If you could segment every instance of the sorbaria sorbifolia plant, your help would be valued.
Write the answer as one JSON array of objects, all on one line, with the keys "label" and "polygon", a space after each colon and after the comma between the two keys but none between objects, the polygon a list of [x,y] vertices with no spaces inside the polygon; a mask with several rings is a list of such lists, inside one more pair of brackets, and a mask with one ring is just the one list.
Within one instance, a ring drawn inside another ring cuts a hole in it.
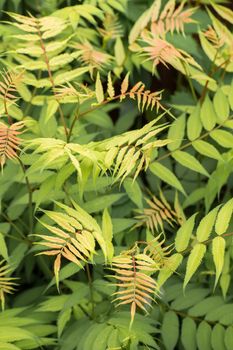
[{"label": "sorbaria sorbifolia plant", "polygon": [[201,0],[197,1],[154,0],[13,1],[2,1],[0,57],[0,200],[1,211],[0,234],[0,298],[2,309],[0,316],[0,348],[6,350],[42,349],[73,350],[134,350],[138,349],[233,350],[233,303],[232,299],[233,233],[233,201],[232,194],[233,146],[232,121],[233,99],[233,14],[229,2]]}]

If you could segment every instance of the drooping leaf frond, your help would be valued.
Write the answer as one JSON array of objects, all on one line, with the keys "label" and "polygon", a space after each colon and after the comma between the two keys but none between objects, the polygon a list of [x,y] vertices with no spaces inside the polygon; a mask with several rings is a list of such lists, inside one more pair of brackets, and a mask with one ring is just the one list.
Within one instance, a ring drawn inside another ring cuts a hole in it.
[{"label": "drooping leaf frond", "polygon": [[142,36],[142,41],[145,46],[142,46],[140,50],[142,56],[146,56],[146,61],[152,61],[153,65],[153,70],[160,62],[168,68],[168,64],[176,67],[179,62],[183,64],[189,64],[200,68],[196,61],[186,52],[177,48],[171,44],[167,41],[149,33]]},{"label": "drooping leaf frond", "polygon": [[96,49],[90,42],[86,41],[82,43],[80,43],[74,44],[73,47],[77,50],[74,54],[76,58],[78,58],[83,66],[88,66],[92,70],[95,68],[99,70],[107,69],[105,68],[110,64],[113,57],[101,51]]},{"label": "drooping leaf frond", "polygon": [[136,131],[131,131],[119,136],[116,136],[97,144],[97,149],[99,148],[106,151],[104,162],[106,168],[113,172],[113,176],[115,177],[115,181],[121,180],[122,181],[130,174],[134,171],[134,180],[138,176],[139,172],[148,168],[153,150],[154,148],[161,147],[165,144],[171,142],[167,139],[163,140],[156,139],[157,135],[168,127],[165,125],[155,126],[156,120],[153,121],[145,125],[143,128]]},{"label": "drooping leaf frond", "polygon": [[[176,4],[175,0],[171,0],[167,2],[167,3],[159,17],[154,14],[151,24],[151,31],[154,35],[163,36],[168,32],[172,33],[175,31],[184,34],[184,28],[185,24],[190,23],[195,23],[196,21],[191,18],[196,9],[195,7],[183,10],[185,2],[184,1],[175,9]],[[158,13],[158,9],[156,12]]]},{"label": "drooping leaf frond", "polygon": [[7,265],[3,259],[0,263],[0,299],[2,308],[4,311],[5,303],[5,294],[11,294],[14,292],[17,285],[18,284],[13,281],[17,280],[17,278],[11,277],[8,276],[12,269],[8,264]]},{"label": "drooping leaf frond", "polygon": [[219,37],[217,33],[212,26],[209,25],[207,30],[203,33],[206,38],[207,38],[209,42],[211,42],[216,49],[218,49],[223,46],[225,41],[224,38],[225,37]]},{"label": "drooping leaf frond", "polygon": [[108,172],[113,175],[113,181],[123,181],[129,175],[133,173],[135,179],[141,171],[148,168],[151,158],[153,149],[161,147],[169,143],[169,139],[157,139],[157,135],[168,127],[168,125],[155,125],[159,118],[152,121],[140,129],[131,131],[102,141],[98,141],[83,145],[75,143],[67,143],[64,141],[51,138],[39,138],[25,142],[27,145],[25,149],[34,149],[34,154],[40,154],[40,157],[31,166],[30,172],[40,169],[52,168],[58,164],[65,164],[70,160],[78,173],[80,181],[82,181],[82,165],[85,159],[89,161],[89,166],[93,169],[97,170],[100,177]]},{"label": "drooping leaf frond", "polygon": [[173,209],[166,199],[160,190],[160,194],[159,198],[153,196],[150,198],[145,198],[146,201],[150,208],[138,209],[135,210],[138,214],[134,217],[140,221],[134,227],[139,227],[145,224],[147,228],[153,232],[159,232],[164,230],[164,222],[166,222],[169,226],[174,227],[174,224],[180,224],[179,216],[174,207]]},{"label": "drooping leaf frond", "polygon": [[21,122],[17,122],[13,124],[9,126],[8,126],[2,123],[0,123],[0,164],[2,169],[6,161],[6,159],[15,159],[18,157],[17,152],[20,149],[19,146],[21,142],[20,138],[18,137],[21,133],[20,129],[22,129],[25,123]]},{"label": "drooping leaf frond", "polygon": [[[38,40],[40,35],[38,31],[42,33],[42,38],[45,39],[49,38],[54,37],[59,34],[68,26],[68,22],[65,20],[61,18],[52,16],[43,17],[38,19],[30,15],[30,17],[25,16],[13,13],[9,12],[11,13],[7,13],[16,21],[11,24],[25,32],[33,34],[36,39],[36,35]],[[21,40],[25,39],[22,37],[20,37]],[[33,38],[32,36],[31,39]]]},{"label": "drooping leaf frond", "polygon": [[103,28],[98,28],[98,29],[100,33],[104,38],[106,40],[111,39],[115,39],[122,36],[123,34],[123,28],[120,22],[119,21],[118,16],[115,14],[106,13],[105,17],[102,24],[103,26]]},{"label": "drooping leaf frond", "polygon": [[54,89],[55,95],[56,97],[59,101],[68,103],[69,102],[74,102],[78,101],[80,103],[87,99],[94,97],[94,93],[86,86],[84,84],[76,83],[73,85],[69,82],[65,85],[63,84],[59,86]]},{"label": "drooping leaf frond", "polygon": [[2,81],[0,81],[0,101],[1,99],[4,105],[5,114],[8,115],[8,106],[15,103],[17,99],[16,93],[17,91],[16,86],[20,81],[22,78],[22,73],[23,72],[19,73],[12,71],[5,71],[1,72]]},{"label": "drooping leaf frond", "polygon": [[112,100],[118,99],[121,101],[128,97],[131,99],[136,100],[138,105],[138,109],[142,112],[150,108],[151,109],[156,108],[157,113],[159,109],[166,110],[162,105],[160,101],[162,97],[162,91],[153,92],[149,90],[146,90],[145,85],[141,81],[137,83],[132,87],[129,87],[129,73],[125,76],[121,84],[120,89],[120,93],[116,94],[113,84],[110,71],[108,75],[107,94],[108,95],[107,99],[104,98],[104,94],[103,85],[100,78],[100,74],[97,74],[96,83],[96,90],[95,88],[97,103],[105,103],[109,100],[114,99]]},{"label": "drooping leaf frond", "polygon": [[155,296],[158,296],[158,289],[155,280],[149,276],[159,270],[159,265],[145,253],[141,254],[134,249],[130,251],[125,252],[118,256],[113,258],[111,270],[115,273],[112,277],[118,281],[114,284],[118,287],[118,291],[113,294],[115,297],[114,302],[117,302],[117,306],[130,304],[131,310],[131,326],[135,316],[136,309],[138,308],[145,311],[147,314],[147,308],[151,306]]},{"label": "drooping leaf frond", "polygon": [[42,222],[42,224],[52,235],[37,234],[36,236],[42,238],[37,244],[46,248],[46,250],[38,254],[42,254],[56,256],[54,263],[54,270],[57,286],[59,282],[59,273],[61,266],[61,261],[62,257],[76,264],[81,268],[83,268],[83,263],[87,263],[89,261],[93,261],[93,256],[96,252],[95,247],[97,241],[106,254],[105,245],[102,237],[100,228],[96,221],[84,211],[74,203],[75,209],[69,207],[60,203],[57,203],[65,212],[44,211],[47,217],[51,219],[54,223],[52,226]]}]

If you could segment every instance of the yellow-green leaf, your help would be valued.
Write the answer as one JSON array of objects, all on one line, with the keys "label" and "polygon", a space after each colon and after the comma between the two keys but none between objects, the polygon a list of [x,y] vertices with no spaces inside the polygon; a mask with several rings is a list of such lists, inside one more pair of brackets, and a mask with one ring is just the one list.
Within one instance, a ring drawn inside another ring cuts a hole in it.
[{"label": "yellow-green leaf", "polygon": [[196,140],[192,142],[192,144],[196,151],[205,156],[218,160],[222,160],[222,157],[218,150],[215,147],[209,143],[205,141],[201,140]]},{"label": "yellow-green leaf", "polygon": [[231,109],[233,110],[233,79],[232,79],[230,87],[229,92],[228,98]]},{"label": "yellow-green leaf", "polygon": [[187,133],[188,139],[192,141],[198,138],[200,135],[202,128],[202,126],[200,118],[200,105],[198,104],[190,115],[187,122]]},{"label": "yellow-green leaf", "polygon": [[211,211],[202,219],[197,228],[197,232],[196,233],[197,239],[199,242],[203,242],[208,239],[214,225],[215,220],[219,209],[219,207],[216,207]]},{"label": "yellow-green leaf", "polygon": [[172,141],[172,142],[168,144],[167,148],[171,151],[173,151],[179,148],[182,142],[184,137],[185,125],[185,114],[183,114],[177,118],[171,125],[168,132],[168,139]]},{"label": "yellow-green leaf", "polygon": [[233,198],[226,202],[220,210],[218,214],[215,226],[215,230],[218,235],[221,235],[225,233],[229,225],[233,212]]},{"label": "yellow-green leaf", "polygon": [[216,121],[217,117],[212,103],[208,95],[209,94],[207,94],[203,103],[201,107],[200,116],[202,124],[205,129],[209,131],[209,130],[213,129],[216,123]]},{"label": "yellow-green leaf", "polygon": [[115,95],[115,91],[113,85],[111,76],[111,72],[109,72],[108,75],[107,91],[107,92],[110,98],[113,98]]},{"label": "yellow-green leaf", "polygon": [[177,232],[175,240],[175,247],[177,252],[181,252],[185,250],[188,247],[189,241],[193,231],[195,222],[195,218],[197,214],[198,213],[195,213],[181,226]]},{"label": "yellow-green leaf", "polygon": [[192,170],[202,174],[206,176],[209,176],[208,172],[206,170],[196,158],[190,154],[186,152],[176,150],[178,151],[173,152],[172,155],[175,160],[182,165]]},{"label": "yellow-green leaf", "polygon": [[59,273],[61,265],[61,254],[58,254],[54,262],[54,272],[56,283],[57,289],[59,292]]},{"label": "yellow-green leaf", "polygon": [[107,257],[109,263],[111,263],[114,253],[114,248],[112,243],[113,233],[113,228],[111,218],[107,209],[106,207],[103,212],[102,223],[102,227],[103,237],[105,241],[106,245]]},{"label": "yellow-green leaf", "polygon": [[125,77],[121,85],[121,95],[123,95],[127,92],[129,84],[129,75],[130,73],[128,72]]},{"label": "yellow-green leaf", "polygon": [[214,108],[216,112],[218,121],[221,123],[222,123],[228,118],[230,110],[228,100],[226,96],[223,92],[221,88],[220,89],[219,87],[214,96],[213,102],[214,104]]},{"label": "yellow-green leaf", "polygon": [[206,247],[204,244],[200,243],[199,243],[195,245],[190,254],[188,258],[186,272],[184,282],[184,289],[190,280],[197,269],[200,265],[204,256],[206,251]]},{"label": "yellow-green leaf", "polygon": [[103,86],[102,85],[99,72],[98,71],[97,75],[95,87],[96,96],[98,103],[99,103],[103,102],[104,98]]},{"label": "yellow-green leaf", "polygon": [[158,177],[163,181],[182,192],[184,195],[185,193],[185,191],[182,185],[178,179],[168,168],[157,162],[154,162],[150,164],[149,168],[152,173]]},{"label": "yellow-green leaf", "polygon": [[230,132],[223,130],[213,130],[210,134],[211,138],[217,142],[220,146],[227,148],[232,148],[233,142],[233,136]]},{"label": "yellow-green leaf", "polygon": [[125,58],[125,52],[124,47],[122,41],[120,37],[118,37],[115,44],[114,49],[115,56],[117,65],[120,66],[122,66],[124,62]]},{"label": "yellow-green leaf", "polygon": [[220,5],[212,3],[211,4],[216,12],[223,18],[228,21],[232,24],[233,24],[233,11],[229,8],[228,8],[225,6]]},{"label": "yellow-green leaf", "polygon": [[166,260],[166,263],[164,267],[160,270],[157,281],[157,282],[159,289],[166,281],[177,269],[181,263],[183,259],[183,258],[182,254],[176,253],[175,253]]},{"label": "yellow-green leaf", "polygon": [[212,250],[213,258],[216,270],[215,287],[216,287],[218,281],[223,268],[224,262],[225,244],[225,240],[223,237],[219,236],[217,237],[215,237],[212,242]]}]

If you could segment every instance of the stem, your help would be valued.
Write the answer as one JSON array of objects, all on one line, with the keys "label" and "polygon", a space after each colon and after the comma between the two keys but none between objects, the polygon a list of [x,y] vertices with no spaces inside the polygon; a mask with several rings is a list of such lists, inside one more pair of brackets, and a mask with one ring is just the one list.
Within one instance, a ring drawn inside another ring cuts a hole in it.
[{"label": "stem", "polygon": [[[216,127],[208,131],[196,139],[185,144],[178,149],[179,150],[185,149],[186,148],[192,145],[193,142],[197,140],[200,140],[207,137],[211,132],[220,128],[230,119],[232,118],[230,116],[228,119],[221,124],[220,124]],[[178,151],[176,150],[174,151],[172,151],[168,152],[162,156],[158,157],[156,161],[160,161],[164,159],[165,159],[171,155],[172,155],[173,152]]]},{"label": "stem", "polygon": [[[33,228],[33,218],[32,201],[32,191],[30,183],[28,178],[26,174],[26,171],[24,165],[19,157],[17,158],[24,174],[27,187],[28,191],[28,195],[29,201],[28,199],[29,215],[29,233],[32,234]],[[10,116],[9,117],[6,101],[4,97],[4,104],[6,115],[7,113],[9,123],[12,124],[13,122]],[[23,237],[25,238],[24,234]]]},{"label": "stem", "polygon": [[26,171],[24,165],[19,157],[18,160],[24,174],[26,184],[28,191],[28,202],[29,220],[29,233],[32,234],[33,232],[33,226],[34,222],[33,217],[33,204],[32,199],[33,193],[27,174],[26,176]]},{"label": "stem", "polygon": [[79,107],[78,105],[77,111],[75,113],[74,118],[73,120],[70,128],[69,131],[67,138],[67,139],[68,144],[72,135],[73,130],[77,120],[78,120],[79,116]]},{"label": "stem", "polygon": [[[125,95],[120,94],[115,96],[111,98],[109,98],[105,100],[97,105],[79,114],[79,118],[80,118],[93,111],[109,103],[118,99],[120,99],[120,100],[126,97],[131,95],[132,93],[133,92],[129,91],[124,94]],[[168,114],[174,119],[176,119],[174,115],[173,117],[173,114],[161,104],[160,105],[159,98],[156,103],[156,107],[159,109],[160,108]],[[144,96],[145,92],[140,92],[141,96]],[[137,95],[137,92],[133,93],[136,95]],[[132,96],[131,99],[134,99]]]},{"label": "stem", "polygon": [[56,96],[54,79],[53,78],[49,62],[49,60],[44,43],[42,37],[42,35],[40,29],[39,22],[37,22],[37,28],[40,41],[41,48],[43,52],[44,57],[47,68],[48,73],[50,82],[51,83],[53,92],[56,100],[58,104],[58,108],[60,116],[64,129],[65,134],[66,136],[66,140],[68,137],[68,132],[67,127],[65,122],[65,118],[61,107],[59,101]]},{"label": "stem", "polygon": [[[206,245],[212,242],[216,237],[212,237],[214,238],[211,238],[205,241],[201,242],[201,243]],[[193,248],[191,245],[190,247],[189,247],[185,250],[182,252],[182,255],[187,253],[191,251]],[[221,237],[226,237],[233,236],[233,232],[229,232],[231,233],[226,233],[221,235]]]},{"label": "stem", "polygon": [[24,239],[26,238],[22,231],[18,228],[18,227],[7,215],[2,212],[0,214],[16,231],[17,232],[18,232],[20,236]]},{"label": "stem", "polygon": [[190,76],[187,71],[185,64],[183,62],[183,65],[186,75],[185,75],[188,81],[192,95],[195,102],[197,102],[198,98],[197,100],[197,96],[191,80],[190,77]]},{"label": "stem", "polygon": [[90,293],[90,297],[92,309],[91,316],[93,320],[94,317],[94,300],[93,291],[92,278],[89,266],[90,265],[86,264],[85,268],[87,276],[89,288]]},{"label": "stem", "polygon": [[[227,61],[224,61],[221,65],[217,66],[214,69],[213,67],[209,75],[210,78],[223,66],[228,64],[229,63],[229,59],[225,60]],[[202,104],[204,100],[206,95],[209,82],[209,80],[206,81],[206,82],[200,98],[200,103]],[[217,52],[216,54],[216,57],[213,59],[215,60],[217,56]],[[213,63],[214,65],[214,60]]]}]

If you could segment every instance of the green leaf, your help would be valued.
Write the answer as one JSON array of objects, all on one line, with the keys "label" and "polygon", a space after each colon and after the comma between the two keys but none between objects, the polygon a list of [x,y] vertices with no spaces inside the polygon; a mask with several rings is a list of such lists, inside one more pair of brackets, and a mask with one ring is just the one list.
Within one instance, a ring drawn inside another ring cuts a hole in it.
[{"label": "green leaf", "polygon": [[184,294],[186,295],[180,295],[172,302],[171,307],[176,310],[184,310],[189,308],[205,298],[209,293],[209,289],[199,288],[194,288],[189,290]]},{"label": "green leaf", "polygon": [[199,324],[197,331],[197,345],[199,350],[211,350],[211,327],[207,322],[203,321]]},{"label": "green leaf", "polygon": [[194,228],[195,220],[197,213],[195,213],[186,221],[184,223],[179,229],[177,232],[175,240],[175,247],[177,252],[181,252],[185,250],[188,247],[191,236]]},{"label": "green leaf", "polygon": [[233,326],[229,326],[226,330],[224,340],[226,347],[227,350],[232,350],[233,346]]},{"label": "green leaf", "polygon": [[21,350],[20,348],[15,345],[8,343],[0,342],[0,349],[5,350]]},{"label": "green leaf", "polygon": [[185,350],[196,350],[196,324],[194,320],[188,317],[185,317],[183,320],[182,324],[181,333],[181,341],[183,345]]},{"label": "green leaf", "polygon": [[113,228],[111,218],[107,209],[106,207],[103,212],[102,223],[102,230],[104,239],[106,244],[107,256],[108,262],[111,263],[114,253],[114,247],[112,243],[113,235]]},{"label": "green leaf", "polygon": [[203,219],[202,219],[197,228],[197,232],[196,233],[197,239],[199,242],[203,242],[208,239],[214,225],[217,215],[219,208],[219,206],[210,211]]},{"label": "green leaf", "polygon": [[218,281],[223,268],[224,262],[225,245],[226,245],[225,239],[220,236],[219,237],[215,237],[212,242],[212,250],[213,258],[216,270],[215,287],[216,287]]},{"label": "green leaf", "polygon": [[85,73],[88,72],[89,68],[87,67],[80,67],[82,68],[77,68],[67,72],[63,72],[59,74],[58,73],[54,79],[54,83],[56,86],[59,85],[66,83],[75,79],[80,76],[81,76]]},{"label": "green leaf", "polygon": [[[154,20],[156,20],[160,9],[161,4],[161,0],[157,0],[159,1],[154,2],[152,6],[144,12],[141,15],[134,24],[129,34],[129,43],[132,44],[136,41],[141,32],[147,25],[151,19],[152,12],[154,15]],[[157,12],[157,17],[156,15]]]},{"label": "green leaf", "polygon": [[233,79],[232,79],[229,92],[228,98],[231,109],[233,110]]},{"label": "green leaf", "polygon": [[182,254],[176,253],[171,256],[167,258],[165,266],[160,270],[157,281],[158,286],[161,287],[166,281],[177,269],[181,263],[183,259],[183,258]]},{"label": "green leaf", "polygon": [[199,267],[206,252],[206,247],[204,244],[198,243],[193,248],[188,258],[187,264],[185,277],[184,282],[184,289],[196,271],[198,267]]},{"label": "green leaf", "polygon": [[11,342],[20,340],[25,339],[33,339],[33,337],[34,337],[32,333],[28,331],[18,327],[13,327],[0,325],[0,336],[1,342]]},{"label": "green leaf", "polygon": [[106,324],[106,327],[101,331],[100,331],[95,340],[94,344],[93,344],[91,349],[94,350],[105,350],[107,346],[107,344],[108,338],[113,328],[112,326],[107,326]]},{"label": "green leaf", "polygon": [[102,83],[101,81],[99,71],[97,74],[95,86],[96,100],[97,98],[98,103],[100,103],[104,101],[104,93]]},{"label": "green leaf", "polygon": [[68,308],[65,310],[60,312],[58,316],[57,323],[58,337],[60,337],[68,321],[70,320],[71,316],[72,308]]},{"label": "green leaf", "polygon": [[119,200],[124,196],[125,196],[125,193],[119,193],[115,194],[111,194],[97,197],[94,199],[84,204],[83,207],[88,213],[91,213],[98,212],[110,206]]},{"label": "green leaf", "polygon": [[196,203],[202,199],[203,198],[204,198],[206,192],[204,187],[201,187],[194,190],[194,191],[190,193],[188,197],[187,197],[183,203],[183,209],[187,208],[187,207]]},{"label": "green leaf", "polygon": [[[92,349],[93,345],[96,344],[96,340],[97,336],[102,332],[100,331],[105,331],[106,329],[106,325],[105,323],[101,323],[99,324],[95,323],[89,328],[88,332],[88,336],[84,337],[87,338],[84,340],[82,349],[79,350],[88,350]],[[79,346],[78,350],[80,348]],[[106,344],[106,339],[105,342]]]},{"label": "green leaf", "polygon": [[222,292],[224,298],[226,298],[226,295],[228,291],[230,285],[231,279],[231,275],[228,273],[223,273],[220,278],[220,285]]},{"label": "green leaf", "polygon": [[[72,276],[78,272],[79,272],[81,268],[75,264],[73,263],[69,263],[62,268],[61,269],[59,273],[59,280],[60,282]],[[56,280],[54,276],[51,281],[46,288],[45,291],[45,293],[48,289],[56,284]]]},{"label": "green leaf", "polygon": [[230,148],[231,150],[233,143],[233,136],[230,132],[223,130],[213,130],[210,134],[211,138],[215,141],[221,146],[226,148]]},{"label": "green leaf", "polygon": [[174,311],[169,311],[165,313],[162,324],[161,333],[164,345],[167,350],[173,350],[175,347],[179,337],[179,321],[178,317]]},{"label": "green leaf", "polygon": [[44,119],[45,123],[47,123],[50,119],[53,115],[54,116],[59,106],[58,102],[55,100],[48,100],[47,105],[47,106]]},{"label": "green leaf", "polygon": [[226,350],[225,343],[224,345],[224,340],[225,330],[223,326],[219,324],[216,324],[213,328],[211,335],[211,345],[213,349],[214,350]]},{"label": "green leaf", "polygon": [[212,145],[209,143],[205,141],[201,140],[196,140],[192,142],[192,144],[195,150],[201,154],[208,157],[218,160],[222,160],[222,157],[218,150]]},{"label": "green leaf", "polygon": [[215,230],[218,235],[221,235],[225,233],[226,232],[230,222],[233,212],[233,198],[232,198],[222,206],[222,207],[219,211],[215,225]]},{"label": "green leaf", "polygon": [[206,170],[196,158],[190,154],[186,152],[180,151],[176,150],[178,151],[176,151],[172,153],[172,157],[179,163],[184,166],[194,171],[202,174],[206,176],[209,176],[208,172]]},{"label": "green leaf", "polygon": [[35,202],[35,212],[43,201],[44,202],[45,202],[49,200],[49,196],[52,194],[54,187],[55,180],[56,178],[56,174],[49,176],[41,185],[39,189],[35,194],[34,196]]},{"label": "green leaf", "polygon": [[139,208],[143,208],[143,199],[142,192],[138,183],[137,180],[133,181],[134,180],[130,178],[126,178],[123,183],[123,185],[125,189],[127,194],[132,202]]},{"label": "green leaf", "polygon": [[218,88],[214,96],[214,97],[213,101],[215,110],[217,115],[218,122],[221,123],[222,123],[227,119],[229,115],[230,109],[227,97],[226,96],[223,92],[221,88]]},{"label": "green leaf", "polygon": [[152,173],[158,177],[163,181],[174,187],[180,191],[184,194],[185,194],[185,192],[182,185],[178,179],[168,168],[157,162],[154,162],[150,164],[149,168]]},{"label": "green leaf", "polygon": [[124,47],[122,41],[120,37],[119,36],[116,40],[115,46],[114,47],[114,51],[117,65],[120,66],[122,66],[124,62],[126,56],[125,53]]},{"label": "green leaf", "polygon": [[200,118],[200,106],[201,105],[197,104],[193,111],[190,115],[187,122],[187,133],[188,139],[192,141],[196,139],[200,136],[202,128],[202,126]]},{"label": "green leaf", "polygon": [[9,258],[8,253],[8,249],[5,241],[4,236],[1,232],[0,234],[0,253],[5,260],[8,261]]},{"label": "green leaf", "polygon": [[189,309],[188,314],[195,317],[201,317],[205,315],[209,312],[210,312],[219,306],[223,305],[224,303],[224,301],[222,297],[218,296],[211,296],[209,297],[204,299],[197,303],[191,308]]},{"label": "green leaf", "polygon": [[173,151],[179,148],[182,142],[184,137],[185,127],[185,114],[183,114],[175,120],[171,125],[168,132],[168,139],[172,141],[167,147],[170,151]]},{"label": "green leaf", "polygon": [[201,107],[200,116],[202,123],[203,127],[208,131],[214,128],[214,125],[215,127],[217,117],[212,103],[208,95],[209,94],[207,94],[203,103]]},{"label": "green leaf", "polygon": [[[108,349],[111,350],[113,348],[121,347],[121,345],[119,339],[119,333],[118,329],[114,329],[109,336],[108,341]],[[87,350],[89,349],[84,349]]]},{"label": "green leaf", "polygon": [[207,321],[214,322],[220,321],[221,317],[229,313],[233,313],[233,304],[224,304],[224,305],[214,308],[213,310],[208,313],[207,314],[205,318]]}]

